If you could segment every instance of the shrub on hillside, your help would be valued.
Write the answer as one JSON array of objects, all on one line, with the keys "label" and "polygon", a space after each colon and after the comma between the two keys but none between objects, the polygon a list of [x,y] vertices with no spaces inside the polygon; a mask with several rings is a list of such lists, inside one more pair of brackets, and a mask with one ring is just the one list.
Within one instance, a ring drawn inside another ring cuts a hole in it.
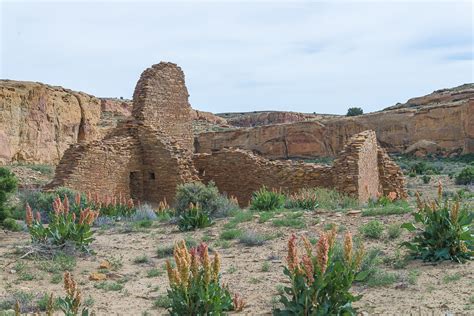
[{"label": "shrub on hillside", "polygon": [[265,187],[262,187],[259,191],[254,192],[251,201],[251,209],[261,211],[270,211],[283,208],[285,203],[285,196],[280,192],[276,190],[269,190]]},{"label": "shrub on hillside", "polygon": [[438,194],[438,198],[431,202],[423,201],[417,193],[417,212],[413,213],[415,223],[404,223],[401,227],[417,234],[411,241],[402,244],[409,249],[413,258],[421,259],[424,261],[433,261],[450,260],[460,262],[471,259],[474,252],[474,236],[472,233],[472,224],[474,217],[474,212],[467,207],[462,207],[459,201],[452,202],[447,199],[442,200],[442,187],[439,183]]},{"label": "shrub on hillside", "polygon": [[169,305],[167,306],[171,315],[221,315],[228,311],[234,310],[239,311],[243,309],[244,303],[242,299],[236,294],[233,299],[227,287],[220,283],[220,267],[221,263],[219,254],[216,252],[212,261],[209,256],[207,244],[202,243],[199,247],[188,250],[184,240],[176,244],[174,250],[174,256],[176,267],[172,267],[170,260],[166,260],[166,265],[170,288],[168,291]]},{"label": "shrub on hillside", "polygon": [[10,194],[16,190],[17,184],[17,180],[13,173],[9,170],[5,168],[0,168],[0,223],[7,218],[11,217],[11,212],[7,205],[7,201]]},{"label": "shrub on hillside", "polygon": [[359,107],[352,107],[348,109],[346,116],[355,116],[362,115],[363,113],[363,109]]},{"label": "shrub on hillside", "polygon": [[286,208],[294,208],[311,209],[311,207],[332,210],[339,209],[354,208],[358,206],[358,200],[342,193],[340,193],[335,190],[324,188],[317,188],[307,189],[303,189],[298,192],[296,196],[294,195],[289,197],[286,204]]},{"label": "shrub on hillside", "polygon": [[233,199],[229,199],[219,193],[218,189],[212,181],[207,186],[200,182],[193,182],[180,185],[177,190],[176,197],[176,213],[178,216],[187,211],[191,203],[194,205],[199,205],[202,211],[206,213],[211,217],[217,217],[226,216],[233,210],[238,209],[238,205]]},{"label": "shrub on hillside", "polygon": [[348,231],[344,237],[343,256],[335,255],[336,228],[328,232],[322,233],[317,243],[315,251],[307,238],[303,237],[305,252],[300,258],[297,248],[297,237],[293,234],[288,243],[287,267],[283,270],[292,285],[286,288],[279,298],[284,307],[273,310],[274,315],[355,315],[355,311],[352,306],[352,302],[359,300],[360,296],[355,296],[350,293],[350,289],[360,270],[364,254],[363,248],[354,249],[351,235]]},{"label": "shrub on hillside", "polygon": [[467,166],[456,176],[455,180],[456,184],[461,185],[465,185],[474,184],[474,166]]}]

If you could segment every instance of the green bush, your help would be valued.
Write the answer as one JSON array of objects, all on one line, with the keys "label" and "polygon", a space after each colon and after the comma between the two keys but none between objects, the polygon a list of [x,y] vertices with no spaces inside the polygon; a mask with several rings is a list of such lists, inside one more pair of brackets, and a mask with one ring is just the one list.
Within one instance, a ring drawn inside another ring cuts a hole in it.
[{"label": "green bush", "polygon": [[275,190],[270,191],[266,187],[262,187],[259,191],[254,192],[251,200],[251,209],[261,211],[270,211],[279,209],[283,208],[285,201],[285,196],[279,192]]},{"label": "green bush", "polygon": [[425,261],[433,261],[450,260],[460,262],[471,259],[474,249],[474,236],[472,232],[472,224],[474,217],[474,212],[467,207],[462,207],[459,201],[452,202],[447,199],[442,200],[442,188],[440,184],[438,191],[438,198],[432,202],[422,201],[417,194],[417,212],[413,213],[415,224],[411,223],[404,223],[401,227],[417,234],[411,241],[402,244],[409,249],[411,257]]},{"label": "green bush", "polygon": [[202,209],[200,205],[191,203],[186,210],[182,211],[178,216],[178,226],[179,230],[184,231],[194,230],[198,228],[202,228],[210,226],[212,224],[212,220],[210,216],[206,211]]},{"label": "green bush", "polygon": [[[332,189],[323,188],[304,189],[299,192],[305,191],[305,194],[311,198],[304,199],[306,200],[301,204],[309,206],[317,204],[319,208],[323,209],[332,210],[352,208],[356,208],[359,204],[357,200],[349,196]],[[287,203],[287,206],[289,207],[292,205]]]},{"label": "green bush", "polygon": [[7,205],[7,201],[10,194],[16,190],[17,186],[17,180],[13,173],[9,170],[5,168],[0,168],[0,223],[3,223],[4,220],[11,217],[11,213],[9,208]]},{"label": "green bush", "polygon": [[209,257],[207,244],[202,243],[199,247],[188,250],[183,240],[175,245],[174,255],[176,264],[176,268],[172,267],[170,260],[166,261],[167,270],[170,287],[167,293],[169,298],[168,309],[171,315],[221,315],[228,311],[241,309],[244,304],[238,304],[238,297],[235,297],[234,302],[228,289],[220,283],[220,256],[216,252],[212,261]]},{"label": "green bush", "polygon": [[455,179],[455,183],[459,185],[465,185],[474,184],[474,166],[467,166],[457,175]]},{"label": "green bush", "polygon": [[363,113],[363,109],[359,107],[352,107],[348,109],[346,116],[355,116],[362,115]]},{"label": "green bush", "polygon": [[[38,243],[51,244],[57,246],[63,247],[72,242],[78,249],[87,251],[89,245],[93,240],[93,232],[91,226],[99,214],[89,209],[81,210],[78,216],[69,209],[69,205],[57,198],[54,202],[54,211],[51,216],[50,221],[48,225],[43,225],[41,218],[41,213],[36,212],[34,217],[33,210],[27,204],[25,219],[32,241]],[[63,201],[67,201],[66,197]]]},{"label": "green bush", "polygon": [[424,184],[428,184],[431,180],[431,177],[427,175],[423,175],[422,178],[422,180]]},{"label": "green bush", "polygon": [[211,217],[217,217],[228,216],[231,212],[236,210],[239,208],[235,201],[227,198],[220,194],[215,184],[211,181],[207,186],[199,182],[195,182],[183,184],[178,187],[176,195],[176,205],[175,207],[177,215],[187,211],[191,203],[195,205],[199,204],[202,210]]},{"label": "green bush", "polygon": [[357,250],[353,249],[352,236],[348,232],[345,237],[342,256],[335,255],[335,246],[336,234],[335,230],[321,234],[314,253],[309,240],[304,237],[305,254],[299,259],[297,247],[297,237],[293,234],[288,243],[287,267],[284,268],[284,273],[289,279],[291,286],[285,287],[283,293],[280,294],[280,301],[285,307],[274,309],[273,315],[356,315],[351,303],[360,299],[360,296],[351,295],[350,289],[354,280],[359,277],[359,273],[364,253],[362,247]]},{"label": "green bush", "polygon": [[360,231],[363,236],[374,239],[379,239],[382,235],[384,228],[383,224],[379,221],[375,220],[373,220],[362,226],[361,225]]},{"label": "green bush", "polygon": [[12,231],[21,231],[22,229],[21,225],[17,223],[17,222],[15,219],[11,218],[7,218],[3,220],[3,224],[4,228],[5,228]]}]

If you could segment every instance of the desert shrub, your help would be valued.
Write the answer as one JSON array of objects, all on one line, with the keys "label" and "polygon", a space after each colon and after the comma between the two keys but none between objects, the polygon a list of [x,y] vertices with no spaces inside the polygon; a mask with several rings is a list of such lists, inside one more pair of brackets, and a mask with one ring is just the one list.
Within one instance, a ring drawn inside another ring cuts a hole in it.
[{"label": "desert shrub", "polygon": [[307,210],[315,210],[319,205],[318,201],[318,197],[316,191],[312,189],[300,189],[297,193],[290,195],[286,201],[285,208],[295,208]]},{"label": "desert shrub", "polygon": [[387,232],[390,239],[394,239],[398,238],[401,234],[401,229],[400,224],[396,223],[393,224],[388,226]]},{"label": "desert shrub", "polygon": [[101,216],[118,217],[129,217],[136,213],[136,208],[132,199],[126,199],[121,193],[117,196],[110,195],[100,196],[98,194],[92,195],[88,193],[84,200],[78,193],[75,195],[73,207],[76,212],[83,208],[88,208],[98,210]]},{"label": "desert shrub", "polygon": [[226,216],[233,210],[238,209],[238,205],[234,199],[229,199],[219,193],[217,188],[211,180],[207,186],[199,182],[195,182],[183,184],[178,187],[176,195],[176,212],[178,216],[187,211],[191,203],[194,205],[200,205],[202,211],[212,217],[219,217]]},{"label": "desert shrub", "polygon": [[379,239],[382,235],[384,228],[383,223],[379,222],[381,221],[374,220],[360,227],[360,231],[363,236],[374,239]]},{"label": "desert shrub", "polygon": [[247,246],[260,246],[264,244],[266,242],[267,238],[266,236],[262,235],[255,231],[247,230],[242,233],[239,237],[239,242]]},{"label": "desert shrub", "polygon": [[49,175],[53,175],[54,173],[54,166],[48,165],[40,164],[38,165],[28,165],[28,168],[32,170],[40,172],[42,174]]},{"label": "desert shrub", "polygon": [[261,211],[270,211],[279,209],[283,208],[285,201],[285,195],[284,195],[276,190],[269,190],[264,186],[256,192],[254,192],[251,201],[251,209]]},{"label": "desert shrub", "polygon": [[238,238],[242,235],[242,231],[239,229],[230,229],[222,231],[219,237],[220,239],[225,240],[232,240]]},{"label": "desert shrub", "polygon": [[[138,208],[137,207],[135,212],[131,215],[131,220],[134,221],[139,221],[148,220],[153,221],[158,219],[158,216],[153,208],[148,204],[142,204]],[[164,213],[164,211],[161,212]]]},{"label": "desert shrub", "polygon": [[362,115],[363,113],[363,109],[359,107],[350,107],[347,112],[346,116],[355,116]]},{"label": "desert shrub", "polygon": [[[53,203],[58,196],[62,200],[67,197],[68,201],[75,201],[77,194],[77,192],[68,188],[62,187],[57,187],[54,192],[43,192],[39,190],[26,190],[20,193],[20,207],[23,211],[28,204],[32,209],[41,212],[42,218],[47,221],[49,217],[49,214],[53,213]],[[85,196],[81,198],[85,200]]]},{"label": "desert shrub", "polygon": [[179,230],[184,231],[194,230],[198,228],[202,228],[210,226],[212,224],[212,220],[210,216],[207,212],[203,210],[200,204],[196,204],[190,203],[187,209],[181,212],[178,216],[178,226]]},{"label": "desert shrub", "polygon": [[7,201],[10,194],[16,190],[17,186],[17,180],[13,173],[9,170],[5,168],[0,168],[0,223],[4,223],[4,220],[11,217],[11,212],[9,206],[7,205]]},{"label": "desert shrub", "polygon": [[423,175],[422,178],[421,178],[424,184],[428,184],[431,180],[431,177],[427,175]]},{"label": "desert shrub", "polygon": [[5,218],[2,223],[4,228],[13,231],[21,231],[22,229],[22,227],[15,219],[11,218]]},{"label": "desert shrub", "polygon": [[171,315],[220,315],[227,311],[236,310],[243,308],[243,301],[236,296],[234,296],[236,302],[233,301],[231,294],[227,288],[220,283],[220,255],[216,252],[212,261],[209,256],[207,244],[202,243],[198,248],[192,248],[189,252],[183,240],[175,245],[174,256],[176,267],[172,267],[170,260],[166,262],[168,276],[170,287],[168,291],[169,305],[167,306]]},{"label": "desert shrub", "polygon": [[74,212],[70,211],[67,196],[62,202],[59,197],[54,201],[53,212],[49,225],[44,225],[41,220],[41,213],[37,212],[33,215],[33,211],[29,205],[27,205],[25,219],[32,241],[36,243],[43,243],[52,244],[56,246],[65,247],[68,243],[72,243],[81,250],[88,250],[88,246],[93,240],[93,232],[91,226],[99,213],[89,209],[81,210],[78,217]]},{"label": "desert shrub", "polygon": [[474,217],[474,212],[467,207],[462,207],[459,201],[452,202],[446,199],[443,202],[442,195],[442,187],[440,182],[438,189],[438,198],[433,202],[421,201],[420,195],[417,195],[417,212],[413,213],[415,223],[404,223],[401,227],[416,233],[412,241],[402,243],[410,250],[410,255],[414,258],[418,258],[424,261],[433,261],[450,260],[460,262],[470,260],[474,250],[474,237],[472,233],[472,224]]},{"label": "desert shrub", "polygon": [[467,166],[457,175],[455,179],[455,183],[459,185],[465,185],[474,184],[474,166]]},{"label": "desert shrub", "polygon": [[355,311],[352,307],[351,303],[360,299],[350,293],[350,289],[360,269],[364,253],[363,248],[354,249],[351,235],[348,231],[345,236],[342,256],[334,256],[336,229],[329,232],[322,233],[317,243],[315,253],[309,240],[303,236],[305,253],[300,259],[297,248],[297,237],[293,234],[288,243],[287,267],[283,271],[290,280],[291,286],[284,288],[284,292],[280,294],[280,301],[284,307],[273,310],[274,315],[355,315]]}]

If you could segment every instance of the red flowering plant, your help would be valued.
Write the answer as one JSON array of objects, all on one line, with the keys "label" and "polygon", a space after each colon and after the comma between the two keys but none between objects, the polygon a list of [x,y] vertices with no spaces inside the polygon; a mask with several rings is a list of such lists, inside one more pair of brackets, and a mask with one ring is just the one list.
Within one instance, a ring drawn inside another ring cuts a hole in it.
[{"label": "red flowering plant", "polygon": [[50,217],[50,221],[47,226],[42,223],[41,218],[41,214],[38,210],[34,213],[29,205],[26,206],[26,223],[30,233],[33,242],[38,243],[50,243],[54,245],[62,247],[71,242],[77,247],[82,250],[88,250],[88,246],[93,240],[91,227],[94,221],[99,215],[99,211],[94,211],[89,208],[78,210],[78,217],[70,208],[70,204],[67,195],[62,201],[59,196],[53,201],[53,212]]},{"label": "red flowering plant", "polygon": [[343,254],[339,255],[335,253],[336,227],[331,231],[322,233],[314,250],[312,245],[306,237],[302,237],[305,253],[300,257],[298,253],[297,238],[293,233],[288,242],[287,266],[284,270],[285,275],[290,278],[291,286],[286,287],[280,298],[283,308],[278,308],[273,311],[273,315],[287,315],[291,314],[298,315],[355,315],[355,311],[352,306],[352,302],[359,300],[361,296],[354,296],[349,291],[360,270],[361,263],[364,255],[364,250],[362,246],[356,250],[353,245],[351,232],[347,232],[344,238]]},{"label": "red flowering plant", "polygon": [[232,297],[226,285],[220,284],[220,269],[221,263],[219,254],[215,252],[213,260],[210,259],[208,252],[208,247],[205,243],[201,243],[198,247],[188,250],[184,241],[181,241],[175,245],[174,252],[175,268],[173,268],[169,259],[166,263],[168,276],[170,287],[168,291],[168,296],[170,303],[168,307],[171,315],[221,315],[226,311],[240,311],[244,308],[245,303],[241,297],[237,294]]},{"label": "red flowering plant", "polygon": [[85,205],[90,208],[99,210],[102,217],[103,216],[123,216],[127,217],[135,213],[136,209],[135,205],[133,200],[125,198],[120,192],[118,196],[107,195],[101,196],[97,193],[93,195],[91,193],[87,193]]}]

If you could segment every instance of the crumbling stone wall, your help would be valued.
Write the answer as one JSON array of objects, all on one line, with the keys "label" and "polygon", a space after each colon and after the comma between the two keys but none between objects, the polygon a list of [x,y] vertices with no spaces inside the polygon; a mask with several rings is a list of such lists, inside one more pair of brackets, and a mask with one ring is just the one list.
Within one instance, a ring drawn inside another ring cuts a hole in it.
[{"label": "crumbling stone wall", "polygon": [[194,136],[192,130],[192,109],[188,101],[189,94],[185,85],[184,74],[180,67],[172,63],[161,62],[145,70],[137,83],[134,93],[132,114],[135,119],[146,125],[162,132],[164,137],[168,137],[177,143],[177,145],[192,152],[194,149]]},{"label": "crumbling stone wall", "polygon": [[379,146],[377,152],[379,173],[380,189],[381,194],[387,195],[391,192],[396,192],[399,199],[407,199],[406,185],[405,178],[402,171],[398,165],[391,159],[385,150]]},{"label": "crumbling stone wall", "polygon": [[204,182],[214,181],[221,192],[225,193],[230,196],[235,196],[241,205],[245,206],[249,203],[253,192],[264,186],[270,189],[275,189],[290,193],[306,187],[333,187],[333,181],[331,166],[325,166],[300,162],[280,161],[272,161],[244,150],[236,149],[226,149],[210,154],[198,154],[194,155],[194,164]]}]

